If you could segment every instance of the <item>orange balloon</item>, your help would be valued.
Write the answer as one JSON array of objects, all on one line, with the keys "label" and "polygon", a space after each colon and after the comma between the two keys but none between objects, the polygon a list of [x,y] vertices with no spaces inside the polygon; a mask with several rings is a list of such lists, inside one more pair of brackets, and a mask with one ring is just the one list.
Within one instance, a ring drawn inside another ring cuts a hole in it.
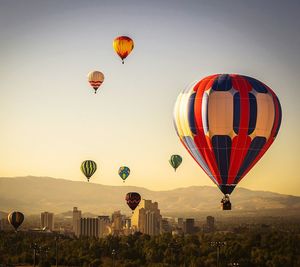
[{"label": "orange balloon", "polygon": [[124,64],[124,59],[130,54],[134,47],[134,43],[132,39],[130,37],[124,36],[120,36],[116,38],[115,38],[113,42],[113,47],[115,51],[119,56],[122,60],[122,64]]}]

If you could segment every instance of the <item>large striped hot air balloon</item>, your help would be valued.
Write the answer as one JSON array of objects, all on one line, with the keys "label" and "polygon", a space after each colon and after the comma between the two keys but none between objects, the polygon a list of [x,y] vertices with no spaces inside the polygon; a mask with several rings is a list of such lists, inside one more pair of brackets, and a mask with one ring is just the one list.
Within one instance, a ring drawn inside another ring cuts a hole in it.
[{"label": "large striped hot air balloon", "polygon": [[98,71],[90,71],[92,72],[88,73],[88,80],[91,86],[95,91],[95,95],[96,93],[98,88],[100,87],[104,80],[104,74],[102,72]]},{"label": "large striped hot air balloon", "polygon": [[241,75],[233,74],[217,74],[205,78],[191,86],[188,87],[178,96],[174,111],[174,124],[178,135],[182,143],[191,155],[211,179],[228,198],[238,183],[249,171],[265,153],[273,142],[279,130],[281,122],[281,109],[279,101],[275,93],[267,86],[263,83],[253,78]]},{"label": "large striped hot air balloon", "polygon": [[97,169],[97,165],[96,162],[95,162],[91,160],[84,160],[86,161],[82,162],[81,166],[81,170],[86,177],[89,183],[89,180],[94,173],[95,173]]},{"label": "large striped hot air balloon", "polygon": [[124,64],[124,59],[130,54],[134,47],[134,43],[132,39],[130,37],[126,36],[118,36],[120,37],[116,37],[113,42],[113,47],[115,51],[119,56],[122,60],[122,64]]},{"label": "large striped hot air balloon", "polygon": [[19,227],[23,222],[24,221],[24,217],[23,213],[16,211],[14,211],[8,214],[8,222],[14,227],[15,231],[17,231]]}]

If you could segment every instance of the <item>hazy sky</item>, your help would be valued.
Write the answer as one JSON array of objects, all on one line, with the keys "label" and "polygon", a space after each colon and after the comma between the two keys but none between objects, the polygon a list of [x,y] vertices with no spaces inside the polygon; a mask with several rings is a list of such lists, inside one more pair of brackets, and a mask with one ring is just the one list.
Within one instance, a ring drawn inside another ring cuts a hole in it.
[{"label": "hazy sky", "polygon": [[[73,0],[27,1],[0,0],[0,120],[1,124],[0,139],[0,177],[29,175],[46,176],[76,180],[84,179],[79,168],[84,159],[94,159],[98,164],[99,169],[91,180],[96,183],[115,185],[123,184],[117,173],[119,166],[128,165],[132,172],[125,184],[145,187],[156,190],[169,189],[194,185],[214,185],[211,181],[185,150],[175,132],[172,121],[173,107],[177,96],[186,85],[213,73],[240,73],[254,77],[264,82],[274,90],[281,101],[283,112],[283,122],[278,136],[270,149],[239,185],[248,188],[300,195],[299,155],[300,147],[299,143],[300,91],[299,85],[300,65],[300,5],[300,1],[241,1],[237,0],[201,1],[109,1],[77,1]],[[135,47],[123,66],[113,50],[112,41],[117,35],[129,35],[134,39]],[[92,70],[101,70],[105,75],[105,81],[95,96],[87,81],[87,73]],[[185,161],[175,174],[168,162],[169,156],[174,153],[181,154]]]}]

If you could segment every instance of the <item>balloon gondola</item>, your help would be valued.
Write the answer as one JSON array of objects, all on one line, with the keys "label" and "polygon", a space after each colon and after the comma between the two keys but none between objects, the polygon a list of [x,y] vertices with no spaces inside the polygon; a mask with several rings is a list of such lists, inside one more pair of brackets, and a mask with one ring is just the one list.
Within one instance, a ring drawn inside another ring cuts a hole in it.
[{"label": "balloon gondola", "polygon": [[236,186],[265,153],[274,141],[280,127],[282,114],[279,100],[274,92],[265,84],[251,77],[235,74],[215,74],[207,77],[189,86],[178,96],[174,110],[174,125],[181,142],[193,158],[210,178],[218,187],[224,195],[222,204],[224,209],[232,209],[229,197]]}]

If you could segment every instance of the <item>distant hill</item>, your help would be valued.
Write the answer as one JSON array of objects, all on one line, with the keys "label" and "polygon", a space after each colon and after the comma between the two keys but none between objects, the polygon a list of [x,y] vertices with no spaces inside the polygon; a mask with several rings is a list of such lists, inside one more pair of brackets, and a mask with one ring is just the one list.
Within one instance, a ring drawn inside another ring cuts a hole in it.
[{"label": "distant hill", "polygon": [[[152,191],[141,187],[125,186],[109,186],[98,184],[45,177],[30,177],[0,178],[0,211],[7,212],[13,210],[17,210],[22,211],[28,214],[37,214],[43,211],[50,211],[56,213],[62,213],[71,210],[74,206],[78,206],[84,212],[89,212],[95,214],[110,214],[116,210],[120,210],[124,213],[131,214],[124,199],[127,192],[132,191],[138,191],[144,199],[150,199],[159,203],[162,214],[175,214],[216,213],[220,212],[220,200],[222,195],[216,187],[204,186],[194,186],[165,191]],[[255,191],[242,188],[236,188],[231,198],[233,205],[233,211],[229,214],[240,213],[249,214],[257,212],[263,214],[272,214],[285,215],[289,212],[300,214],[300,197],[262,191]]]}]

